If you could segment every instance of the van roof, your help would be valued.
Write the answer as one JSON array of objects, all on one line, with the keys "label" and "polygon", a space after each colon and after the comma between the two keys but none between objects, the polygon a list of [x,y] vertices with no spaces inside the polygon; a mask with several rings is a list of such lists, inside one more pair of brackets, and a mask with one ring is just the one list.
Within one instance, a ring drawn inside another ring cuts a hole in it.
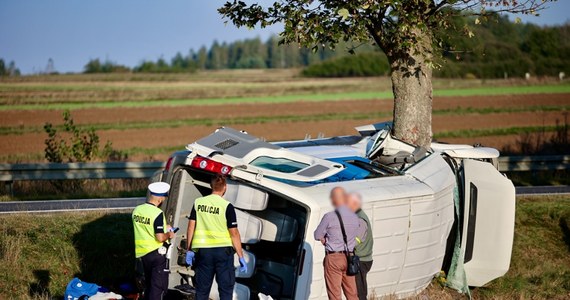
[{"label": "van roof", "polygon": [[250,170],[258,172],[270,177],[293,181],[306,182],[318,181],[336,174],[344,170],[345,166],[341,163],[285,148],[278,145],[269,143],[249,134],[229,128],[220,128],[210,135],[191,144],[186,147],[196,155],[210,158],[233,167],[242,166]]},{"label": "van roof", "polygon": [[395,175],[400,175],[400,173],[385,166],[380,167],[366,158],[365,151],[368,140],[361,136],[343,136],[323,139],[269,143],[247,133],[230,128],[220,128],[210,135],[199,140],[187,147],[193,154],[214,160],[234,168],[239,167],[253,173],[262,174],[266,177],[292,185],[303,187],[332,182],[340,182]]},{"label": "van roof", "polygon": [[433,194],[433,186],[425,181],[428,177],[440,172],[450,172],[448,165],[439,155],[429,155],[419,163],[412,166],[404,172],[387,169],[377,170],[374,163],[365,157],[367,139],[362,136],[345,136],[323,139],[269,143],[249,134],[229,128],[221,128],[212,134],[189,145],[187,149],[191,151],[189,158],[196,156],[207,157],[218,162],[251,174],[256,176],[261,174],[273,183],[266,182],[267,188],[278,190],[287,194],[292,193],[324,207],[329,207],[328,194],[333,187],[342,185],[348,192],[355,191],[361,194],[364,199],[385,200],[423,196]]}]

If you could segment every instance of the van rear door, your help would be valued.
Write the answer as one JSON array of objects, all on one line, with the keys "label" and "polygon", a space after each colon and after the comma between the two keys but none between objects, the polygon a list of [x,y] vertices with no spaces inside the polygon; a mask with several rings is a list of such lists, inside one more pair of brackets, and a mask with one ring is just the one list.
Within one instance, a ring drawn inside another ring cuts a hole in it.
[{"label": "van rear door", "polygon": [[464,266],[469,286],[481,286],[505,274],[509,270],[514,234],[515,210],[515,189],[511,181],[500,173],[491,163],[470,159],[463,159],[464,196],[462,242],[461,247],[464,251]]}]

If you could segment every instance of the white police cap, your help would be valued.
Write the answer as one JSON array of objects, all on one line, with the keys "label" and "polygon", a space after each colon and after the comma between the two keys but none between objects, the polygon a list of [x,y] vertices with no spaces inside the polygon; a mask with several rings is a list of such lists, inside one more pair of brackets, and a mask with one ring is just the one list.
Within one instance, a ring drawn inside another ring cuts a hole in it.
[{"label": "white police cap", "polygon": [[158,196],[167,196],[170,188],[170,186],[168,183],[162,182],[154,182],[156,183],[151,183],[148,187],[149,192],[150,190],[151,195]]}]

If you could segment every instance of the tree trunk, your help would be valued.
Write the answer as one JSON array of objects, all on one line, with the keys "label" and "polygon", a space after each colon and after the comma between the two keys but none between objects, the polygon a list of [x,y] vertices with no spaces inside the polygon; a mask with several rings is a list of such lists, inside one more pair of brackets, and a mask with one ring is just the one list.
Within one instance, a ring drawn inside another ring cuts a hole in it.
[{"label": "tree trunk", "polygon": [[[432,140],[432,101],[433,97],[432,92],[432,69],[427,63],[431,58],[432,49],[431,41],[427,35],[422,35],[419,43],[415,45],[418,48],[405,51],[394,51],[389,57],[392,72],[391,77],[394,96],[394,128],[393,133],[395,137],[409,143],[427,148],[429,148]],[[418,35],[416,31],[416,38]]]}]

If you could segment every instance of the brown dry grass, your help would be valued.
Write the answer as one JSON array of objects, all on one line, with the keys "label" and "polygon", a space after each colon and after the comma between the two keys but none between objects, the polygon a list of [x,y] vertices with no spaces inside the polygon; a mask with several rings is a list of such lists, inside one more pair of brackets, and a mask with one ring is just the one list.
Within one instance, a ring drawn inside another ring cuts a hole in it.
[{"label": "brown dry grass", "polygon": [[0,195],[4,195],[0,199],[0,201],[31,200],[71,199],[105,198],[126,197],[138,197],[146,195],[146,190],[149,180],[145,179],[95,179],[91,180],[37,181],[17,181],[12,184],[12,190],[13,196],[8,195],[7,185],[0,185]]}]

